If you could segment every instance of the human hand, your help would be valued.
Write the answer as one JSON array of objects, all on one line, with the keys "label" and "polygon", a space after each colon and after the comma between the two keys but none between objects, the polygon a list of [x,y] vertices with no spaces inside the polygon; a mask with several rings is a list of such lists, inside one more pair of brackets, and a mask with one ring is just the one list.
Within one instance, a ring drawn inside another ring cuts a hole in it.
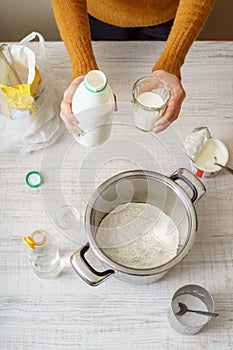
[{"label": "human hand", "polygon": [[61,109],[60,116],[64,123],[68,131],[78,137],[82,134],[82,130],[78,127],[78,121],[73,114],[72,109],[72,99],[75,92],[77,88],[83,80],[85,76],[80,76],[76,78],[75,78],[66,90],[65,90],[62,103],[61,104]]},{"label": "human hand", "polygon": [[157,70],[153,72],[153,76],[159,77],[160,78],[164,80],[167,84],[169,86],[171,95],[166,109],[162,116],[161,116],[159,120],[157,120],[153,128],[153,133],[158,133],[163,130],[167,128],[170,124],[178,118],[182,103],[186,95],[186,94],[181,83],[180,79],[176,76],[175,75],[162,70]]}]

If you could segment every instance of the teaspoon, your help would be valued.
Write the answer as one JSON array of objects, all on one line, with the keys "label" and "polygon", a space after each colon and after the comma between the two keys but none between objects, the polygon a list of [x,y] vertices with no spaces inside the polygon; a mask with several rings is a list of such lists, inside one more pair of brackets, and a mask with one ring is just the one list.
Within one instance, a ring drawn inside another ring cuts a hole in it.
[{"label": "teaspoon", "polygon": [[179,303],[180,310],[175,314],[178,315],[182,315],[186,313],[186,312],[190,312],[195,313],[201,315],[217,318],[219,315],[220,314],[206,311],[194,310],[188,309],[188,308],[184,303],[180,303],[179,301],[178,305]]},{"label": "teaspoon", "polygon": [[214,164],[220,167],[228,172],[233,175],[233,169],[232,169],[229,167],[222,165],[221,164],[217,162],[217,158],[215,157],[214,156],[215,161]]}]

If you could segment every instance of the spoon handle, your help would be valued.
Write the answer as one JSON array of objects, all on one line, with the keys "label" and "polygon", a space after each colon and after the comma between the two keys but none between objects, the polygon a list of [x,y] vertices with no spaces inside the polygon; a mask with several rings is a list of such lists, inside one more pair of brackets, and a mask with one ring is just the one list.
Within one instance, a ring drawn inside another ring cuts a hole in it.
[{"label": "spoon handle", "polygon": [[203,315],[212,317],[216,318],[220,315],[217,313],[209,312],[205,311],[193,310],[188,310],[188,312],[192,312],[200,315]]},{"label": "spoon handle", "polygon": [[224,169],[228,172],[233,175],[233,169],[230,168],[226,166],[224,166],[223,169]]},{"label": "spoon handle", "polygon": [[216,162],[214,163],[217,165],[228,172],[233,175],[233,169],[229,168],[231,167],[224,166]]}]

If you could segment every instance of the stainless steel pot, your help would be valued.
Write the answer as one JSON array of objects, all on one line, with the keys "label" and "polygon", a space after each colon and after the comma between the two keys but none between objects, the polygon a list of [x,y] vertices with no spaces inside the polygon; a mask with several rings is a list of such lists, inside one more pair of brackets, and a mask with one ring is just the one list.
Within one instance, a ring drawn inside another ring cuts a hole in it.
[{"label": "stainless steel pot", "polygon": [[[85,227],[88,239],[88,243],[72,255],[70,260],[71,264],[74,269],[84,281],[93,286],[100,284],[112,275],[117,278],[126,282],[139,283],[151,283],[163,277],[169,270],[183,259],[188,254],[194,243],[196,237],[197,223],[196,213],[193,204],[197,202],[205,192],[205,187],[198,178],[189,171],[185,169],[178,169],[169,178],[163,175],[152,171],[143,171],[139,170],[123,172],[112,177],[99,186],[92,196],[87,206],[85,216]],[[133,202],[148,203],[157,207],[170,217],[176,225],[179,232],[179,245],[177,255],[170,261],[160,266],[148,269],[136,269],[121,265],[110,259],[98,245],[96,238],[97,231],[101,221],[106,215],[120,205],[129,202]],[[96,271],[87,260],[85,254],[91,248],[98,258],[99,258],[106,270],[102,272]],[[186,191],[175,181],[182,180],[192,190],[192,197],[190,198]]]}]

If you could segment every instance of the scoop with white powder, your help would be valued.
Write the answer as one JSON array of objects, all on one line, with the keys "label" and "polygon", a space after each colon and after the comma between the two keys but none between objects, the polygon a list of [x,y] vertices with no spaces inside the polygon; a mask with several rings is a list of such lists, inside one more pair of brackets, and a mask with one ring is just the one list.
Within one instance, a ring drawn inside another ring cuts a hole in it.
[{"label": "scoop with white powder", "polygon": [[113,211],[108,214],[101,222],[97,234],[96,239],[99,246],[108,257],[119,264],[132,268],[139,269],[147,269],[156,267],[164,264],[172,259],[176,256],[179,243],[179,233],[172,219],[158,208],[146,203],[128,203],[119,206]]}]

